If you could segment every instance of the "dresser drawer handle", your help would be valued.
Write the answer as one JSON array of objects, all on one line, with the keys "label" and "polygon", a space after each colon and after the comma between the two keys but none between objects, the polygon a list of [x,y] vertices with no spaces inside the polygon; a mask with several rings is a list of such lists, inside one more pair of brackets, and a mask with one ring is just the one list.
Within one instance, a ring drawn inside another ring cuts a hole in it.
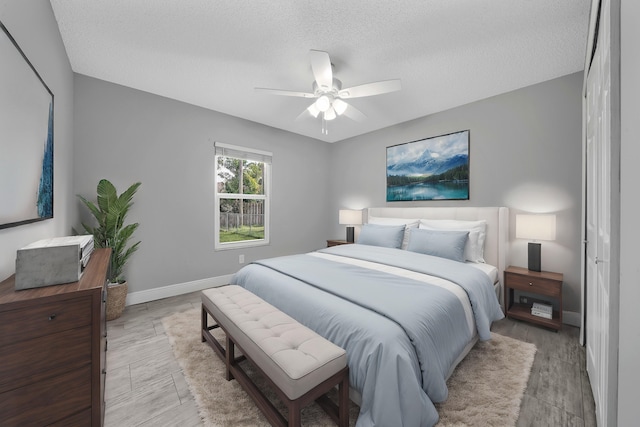
[{"label": "dresser drawer handle", "polygon": [[55,319],[57,315],[55,314],[53,314],[49,316],[48,319],[50,321],[54,320]]},{"label": "dresser drawer handle", "polygon": [[529,282],[529,286],[533,286],[533,283],[531,282]]}]

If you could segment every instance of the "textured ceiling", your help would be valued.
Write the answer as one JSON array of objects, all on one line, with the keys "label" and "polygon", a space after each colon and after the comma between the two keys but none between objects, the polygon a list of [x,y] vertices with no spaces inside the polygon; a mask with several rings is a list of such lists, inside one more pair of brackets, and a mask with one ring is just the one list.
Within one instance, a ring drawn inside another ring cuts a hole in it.
[{"label": "textured ceiling", "polygon": [[[488,97],[582,70],[584,63],[590,0],[388,0],[269,1],[228,0],[50,0],[72,67],[75,72],[192,104],[325,141],[334,142]],[[277,96],[254,92],[254,86],[310,92],[313,79],[308,53],[310,49],[327,50],[334,66],[334,75],[347,87],[375,81],[399,78],[402,82],[402,91],[348,101],[368,117],[360,124],[342,116],[328,123],[328,135],[322,135],[320,118],[295,119],[312,102],[308,99]]]}]

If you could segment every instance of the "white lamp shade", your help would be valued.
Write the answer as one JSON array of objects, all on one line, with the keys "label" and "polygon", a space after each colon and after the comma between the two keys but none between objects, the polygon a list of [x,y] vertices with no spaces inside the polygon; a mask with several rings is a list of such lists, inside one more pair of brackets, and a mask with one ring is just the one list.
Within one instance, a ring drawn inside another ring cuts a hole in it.
[{"label": "white lamp shade", "polygon": [[337,115],[342,115],[346,110],[348,106],[348,104],[340,99],[338,98],[336,99],[335,99],[332,105]]},{"label": "white lamp shade", "polygon": [[362,210],[339,210],[339,224],[346,225],[358,225],[362,224]]},{"label": "white lamp shade", "polygon": [[556,215],[523,215],[516,215],[516,238],[535,240],[555,240],[556,236]]},{"label": "white lamp shade", "polygon": [[307,109],[308,112],[315,118],[317,118],[320,112],[315,103],[313,104],[311,104]]},{"label": "white lamp shade", "polygon": [[334,111],[333,107],[331,107],[326,111],[324,112],[324,116],[323,114],[324,119],[329,121],[334,119],[337,117],[336,114],[335,109]]},{"label": "white lamp shade", "polygon": [[326,112],[331,106],[331,100],[328,95],[322,95],[316,100],[315,104],[319,111],[324,112]]}]

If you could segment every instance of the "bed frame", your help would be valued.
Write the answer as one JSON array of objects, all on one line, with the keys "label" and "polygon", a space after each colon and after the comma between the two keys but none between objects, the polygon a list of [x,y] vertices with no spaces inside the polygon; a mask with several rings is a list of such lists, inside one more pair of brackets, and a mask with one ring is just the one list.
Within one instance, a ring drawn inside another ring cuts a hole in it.
[{"label": "bed frame", "polygon": [[503,281],[504,271],[507,266],[507,259],[509,244],[509,210],[505,207],[386,207],[373,207],[364,210],[365,214],[364,223],[368,222],[368,216],[379,217],[417,219],[449,219],[474,221],[475,220],[485,220],[487,224],[484,254],[485,261],[498,269],[499,291],[498,299],[502,304],[504,292],[504,286]]}]

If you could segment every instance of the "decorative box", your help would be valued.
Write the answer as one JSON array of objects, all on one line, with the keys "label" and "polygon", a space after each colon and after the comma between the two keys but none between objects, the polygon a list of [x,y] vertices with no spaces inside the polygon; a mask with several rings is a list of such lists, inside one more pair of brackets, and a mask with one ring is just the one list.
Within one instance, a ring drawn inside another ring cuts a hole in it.
[{"label": "decorative box", "polygon": [[44,239],[25,246],[17,251],[15,282],[15,289],[19,290],[73,282],[80,280],[94,247],[93,236],[89,235],[72,236]]}]

